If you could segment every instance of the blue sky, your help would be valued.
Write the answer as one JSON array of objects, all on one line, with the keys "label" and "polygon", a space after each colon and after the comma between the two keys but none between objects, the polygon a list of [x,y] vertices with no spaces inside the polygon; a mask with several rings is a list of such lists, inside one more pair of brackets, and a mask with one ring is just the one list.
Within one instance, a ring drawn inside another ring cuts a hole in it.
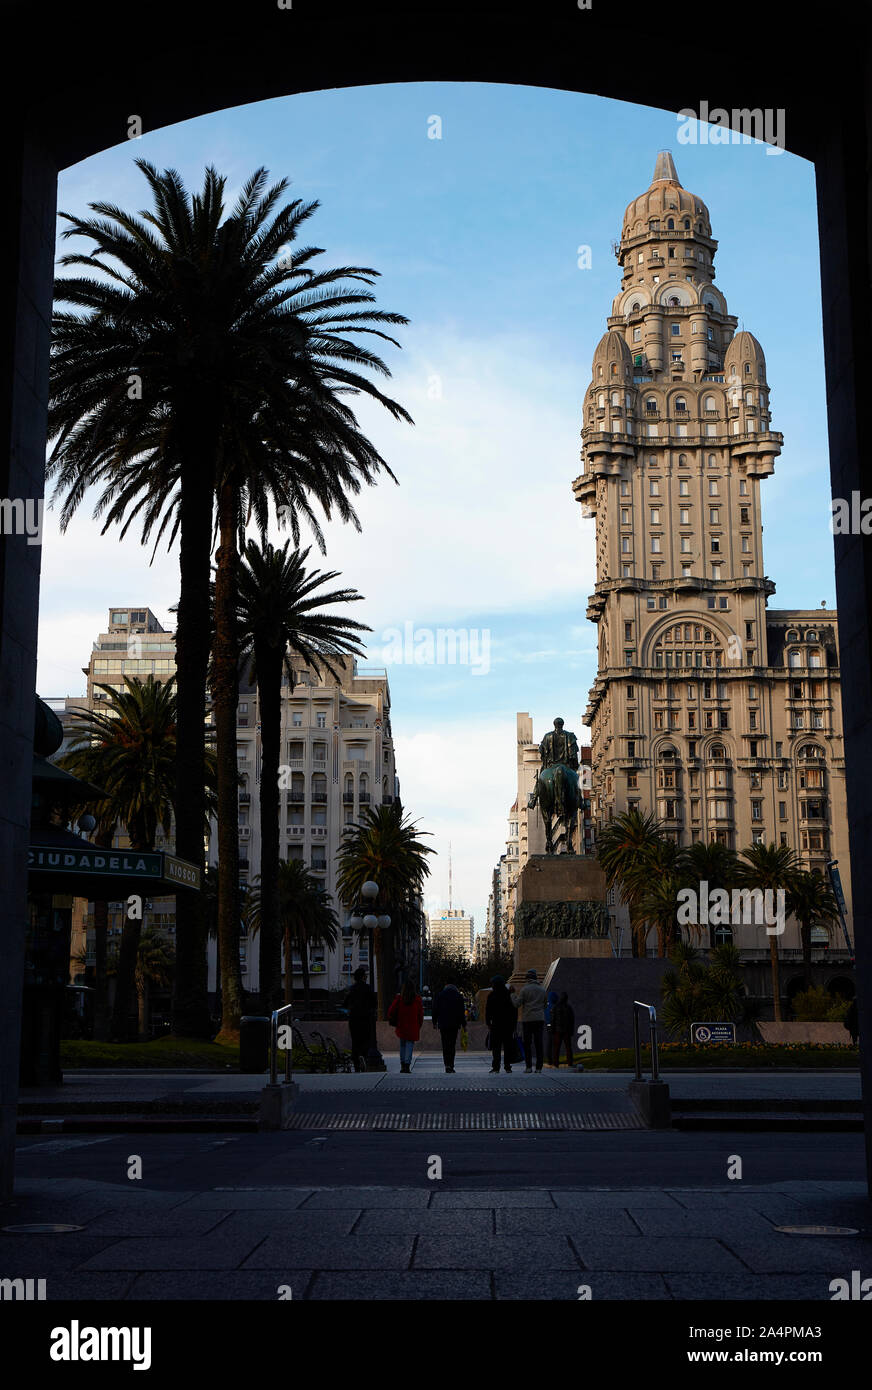
[{"label": "blue sky", "polygon": [[[394,377],[387,389],[412,412],[414,429],[364,405],[359,417],[400,480],[369,491],[357,506],[364,533],[328,527],[328,564],[368,598],[353,614],[372,625],[369,662],[381,666],[391,628],[487,630],[491,637],[486,672],[460,665],[389,665],[394,727],[404,800],[440,853],[429,882],[434,910],[447,894],[447,842],[453,841],[455,899],[483,925],[491,869],[504,847],[506,818],[515,793],[515,712],[530,711],[539,738],[557,713],[586,741],[581,717],[595,672],[595,630],[584,615],[594,580],[592,521],[582,521],[570,487],[578,473],[582,396],[620,277],[612,249],[626,204],[649,186],[658,149],[671,148],[681,183],[708,204],[717,240],[716,281],[741,325],[757,335],[766,353],[774,426],[785,434],[784,450],[763,490],[765,570],[778,586],[772,607],[835,606],[814,178],[810,163],[756,144],[680,144],[674,114],[572,93],[512,86],[428,82],[303,94],[217,113],[123,143],[63,173],[58,208],[79,213],[99,198],[136,210],[147,206],[146,187],[134,158],[177,168],[192,189],[210,162],[228,177],[228,205],[255,166],[291,180],[290,196],[321,202],[304,239],[325,248],[324,264],[363,264],[379,269],[378,304],[410,317],[398,350],[385,353]],[[44,697],[83,692],[82,665],[111,604],[148,604],[171,626],[168,609],[177,597],[177,556],[161,554],[152,566],[134,539],[101,538],[86,506],[62,538],[50,512],[45,523],[38,688]],[[581,246],[591,247],[591,268],[577,266]],[[433,116],[441,119],[441,139],[428,138]]]}]

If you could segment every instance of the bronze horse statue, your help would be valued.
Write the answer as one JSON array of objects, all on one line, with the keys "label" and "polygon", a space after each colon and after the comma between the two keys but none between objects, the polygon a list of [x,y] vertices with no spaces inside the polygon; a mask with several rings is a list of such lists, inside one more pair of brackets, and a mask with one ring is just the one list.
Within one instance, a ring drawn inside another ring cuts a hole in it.
[{"label": "bronze horse statue", "polygon": [[[556,763],[542,769],[538,775],[535,788],[528,798],[528,807],[532,809],[538,805],[544,820],[546,843],[546,853],[553,854],[563,844],[565,853],[574,855],[573,838],[577,815],[582,802],[578,773],[566,764]],[[562,827],[559,834],[554,837],[554,824],[556,820]]]}]

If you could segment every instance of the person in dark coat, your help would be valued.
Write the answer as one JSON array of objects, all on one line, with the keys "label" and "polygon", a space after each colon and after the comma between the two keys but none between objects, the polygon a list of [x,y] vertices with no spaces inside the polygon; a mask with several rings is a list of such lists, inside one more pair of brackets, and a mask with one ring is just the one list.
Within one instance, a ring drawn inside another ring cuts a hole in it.
[{"label": "person in dark coat", "polygon": [[354,974],[355,983],[344,998],[343,1005],[347,1012],[351,1039],[351,1049],[355,1071],[366,1071],[365,1059],[374,1043],[374,1027],[378,1005],[377,994],[367,982],[367,973],[364,967],[359,967]]},{"label": "person in dark coat", "polygon": [[387,1019],[394,1027],[400,1043],[401,1074],[410,1074],[414,1043],[419,1040],[424,1017],[422,997],[418,994],[413,980],[409,977],[405,982],[400,993],[396,995],[387,1013]]},{"label": "person in dark coat", "polygon": [[575,1016],[568,999],[568,993],[563,991],[552,1011],[552,1066],[559,1068],[561,1051],[565,1043],[568,1064],[571,1069],[573,1062],[573,1042],[575,1034]]},{"label": "person in dark coat", "polygon": [[491,979],[491,991],[486,1002],[485,1020],[490,1030],[492,1061],[491,1073],[498,1073],[500,1069],[500,1055],[503,1054],[505,1072],[510,1073],[512,1069],[513,1043],[517,1015],[504,979],[498,975]]},{"label": "person in dark coat", "polygon": [[439,1029],[441,1035],[443,1059],[446,1073],[453,1074],[455,1070],[456,1045],[458,1033],[466,1022],[466,1012],[462,996],[454,983],[447,983],[437,996],[433,1006],[432,1017],[433,1027]]},{"label": "person in dark coat", "polygon": [[856,996],[851,1001],[844,1020],[844,1025],[851,1037],[852,1044],[856,1044],[859,1036],[858,1011]]}]

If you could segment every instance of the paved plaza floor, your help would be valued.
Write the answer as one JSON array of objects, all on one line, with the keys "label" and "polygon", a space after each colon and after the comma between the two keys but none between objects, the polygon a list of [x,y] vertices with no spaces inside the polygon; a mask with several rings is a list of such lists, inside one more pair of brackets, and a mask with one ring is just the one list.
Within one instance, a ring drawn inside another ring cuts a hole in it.
[{"label": "paved plaza floor", "polygon": [[[610,1073],[487,1074],[487,1057],[465,1055],[447,1077],[438,1058],[422,1056],[407,1077],[390,1056],[387,1073],[300,1077],[297,1110],[316,1119],[308,1129],[267,1134],[40,1134],[20,1137],[15,1203],[0,1209],[0,1227],[63,1222],[81,1228],[61,1234],[0,1232],[0,1277],[46,1278],[48,1300],[276,1300],[289,1286],[294,1299],[439,1300],[830,1300],[833,1279],[872,1276],[872,1215],[863,1178],[863,1139],[856,1134],[705,1134],[589,1127],[562,1133],[342,1133],[317,1123],[318,1113],[422,1111],[456,1114],[498,1111],[626,1114],[628,1076]],[[854,1075],[672,1074],[669,1083],[675,1096],[857,1100],[860,1080]],[[265,1078],[215,1075],[103,1076],[71,1074],[62,1093],[92,1105],[97,1097],[142,1095],[254,1096]],[[781,1227],[837,1227],[828,1234],[797,1233]],[[740,1180],[727,1180],[736,1157],[744,1166]]]}]

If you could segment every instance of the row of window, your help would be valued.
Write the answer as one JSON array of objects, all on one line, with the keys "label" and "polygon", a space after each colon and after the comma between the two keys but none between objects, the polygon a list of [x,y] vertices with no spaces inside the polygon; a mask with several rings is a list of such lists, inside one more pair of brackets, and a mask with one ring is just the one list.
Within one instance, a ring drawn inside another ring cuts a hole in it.
[{"label": "row of window", "polygon": [[[661,496],[660,487],[661,478],[657,476],[649,476],[649,496]],[[620,479],[620,498],[632,499],[631,484],[629,479]],[[685,478],[679,478],[679,497],[690,497],[690,480]],[[710,476],[708,487],[709,496],[719,495],[719,478]],[[739,478],[738,495],[744,497],[749,496],[748,481],[744,478]],[[709,468],[717,466],[717,457],[713,454],[709,454],[708,459]],[[647,461],[649,467],[658,467],[658,460],[653,456],[649,456]],[[686,455],[679,455],[679,465],[686,462]],[[622,500],[621,506],[625,505]]]}]

